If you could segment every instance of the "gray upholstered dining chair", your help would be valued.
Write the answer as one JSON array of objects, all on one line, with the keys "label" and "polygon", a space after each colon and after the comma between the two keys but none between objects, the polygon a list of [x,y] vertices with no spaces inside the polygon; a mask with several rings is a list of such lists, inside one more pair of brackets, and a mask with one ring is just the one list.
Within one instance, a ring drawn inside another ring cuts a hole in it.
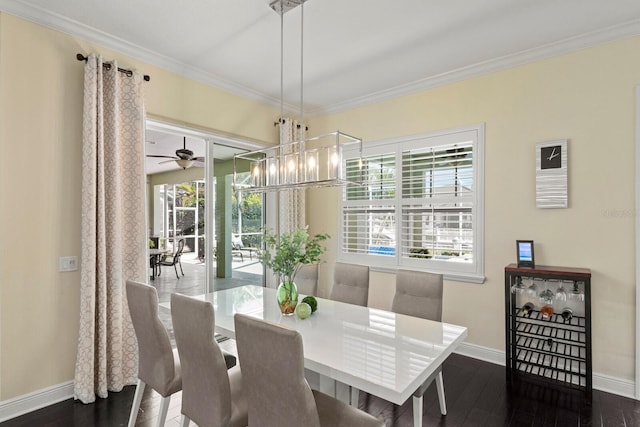
[{"label": "gray upholstered dining chair", "polygon": [[228,370],[225,358],[214,336],[215,315],[212,303],[179,294],[171,294],[171,313],[176,343],[181,359],[183,384],[181,412],[183,416],[181,426],[187,427],[192,420],[201,427],[243,427],[247,425],[247,403],[243,392],[240,367],[236,366]]},{"label": "gray upholstered dining chair", "polygon": [[301,267],[295,277],[295,282],[297,286],[298,290],[300,294],[317,296],[318,278],[318,264],[309,264]]},{"label": "gray upholstered dining chair", "polygon": [[316,390],[311,390],[304,377],[304,358],[302,337],[298,332],[282,326],[241,314],[235,314],[236,340],[240,365],[242,366],[242,381],[247,394],[249,411],[249,427],[341,427],[383,427],[385,422]]},{"label": "gray upholstered dining chair", "polygon": [[158,297],[155,287],[142,283],[128,280],[126,284],[126,290],[130,314],[138,342],[139,354],[138,380],[128,426],[133,427],[136,421],[146,384],[162,396],[158,421],[158,426],[164,426],[169,405],[172,394],[182,389],[182,381],[180,363],[177,352],[173,350],[168,333],[158,315]]},{"label": "gray upholstered dining chair", "polygon": [[[426,272],[398,270],[396,277],[396,290],[392,304],[392,312],[441,322],[442,316],[443,284],[443,275]],[[447,415],[442,372],[441,365],[413,394],[413,405],[414,427],[422,426],[423,406],[423,396],[426,390],[435,378],[441,413]]]},{"label": "gray upholstered dining chair", "polygon": [[330,299],[333,300],[363,306],[368,306],[369,280],[369,266],[343,263],[336,263],[334,273],[334,283],[330,293]]}]

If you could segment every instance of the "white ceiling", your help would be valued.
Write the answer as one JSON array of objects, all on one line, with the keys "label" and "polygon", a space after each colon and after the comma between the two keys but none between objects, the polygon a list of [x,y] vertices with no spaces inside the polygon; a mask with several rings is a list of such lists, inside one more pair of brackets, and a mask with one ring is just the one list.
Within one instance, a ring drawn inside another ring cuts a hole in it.
[{"label": "white ceiling", "polygon": [[[444,82],[545,57],[601,42],[640,33],[640,0],[394,0],[308,0],[304,7],[304,100],[306,115],[334,111],[440,84]],[[280,16],[268,7],[270,0],[200,0],[180,1],[158,0],[0,0],[1,9],[56,28],[140,59],[253,99],[280,105]],[[285,47],[285,99],[289,110],[298,111],[300,103],[300,11],[299,7],[284,15]]]},{"label": "white ceiling", "polygon": [[[336,111],[419,90],[640,33],[640,1],[636,0],[358,0],[308,0],[304,6],[304,107],[306,115]],[[193,0],[187,1],[153,0],[0,0],[0,9],[220,88],[274,106],[280,106],[280,16],[269,7],[270,0]],[[296,112],[300,110],[300,44],[301,6],[284,15],[284,101],[286,110]],[[153,131],[147,131],[147,153],[173,155],[182,145],[182,135]],[[147,171],[152,174],[177,167],[174,162],[159,164],[161,160],[148,158]],[[188,137],[186,146],[198,156],[204,155],[204,140]],[[232,151],[219,147],[215,158],[232,156]]]},{"label": "white ceiling", "polygon": [[[174,134],[163,131],[147,129],[145,141],[145,155],[158,155],[175,156],[175,150],[183,148],[183,135]],[[147,174],[154,174],[179,169],[176,163],[170,159],[154,158],[147,157],[145,166]],[[193,151],[195,157],[205,157],[205,142],[203,139],[187,136],[186,139],[186,148]]]},{"label": "white ceiling", "polygon": [[[204,139],[190,134],[180,133],[178,128],[170,130],[164,129],[158,129],[152,126],[146,129],[145,142],[145,155],[162,155],[176,157],[176,149],[182,149],[185,144],[187,149],[193,151],[193,157],[205,157],[206,149],[206,143]],[[148,175],[175,170],[181,169],[176,163],[170,159],[156,158],[147,157],[145,162],[146,172]],[[227,160],[232,159],[235,154],[246,152],[247,149],[239,147],[235,148],[221,143],[215,138],[213,138],[214,142],[213,153],[216,160]]]}]

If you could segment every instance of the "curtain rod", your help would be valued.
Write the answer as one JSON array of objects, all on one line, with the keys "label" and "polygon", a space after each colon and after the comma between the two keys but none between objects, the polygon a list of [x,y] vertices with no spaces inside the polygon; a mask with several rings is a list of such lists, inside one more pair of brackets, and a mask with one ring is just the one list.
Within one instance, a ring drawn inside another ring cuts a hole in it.
[{"label": "curtain rod", "polygon": [[[118,71],[124,73],[129,77],[130,77],[134,74],[131,70],[125,69],[118,67]],[[76,56],[77,60],[86,62],[88,59],[87,57],[80,53],[79,52]],[[102,63],[105,68],[109,69],[111,68],[111,64],[107,63]],[[146,81],[150,81],[150,76],[148,75],[144,75],[143,78]]]},{"label": "curtain rod", "polygon": [[[274,122],[274,126],[276,126],[282,123],[285,123],[286,121],[286,119],[284,118],[280,118],[279,120]],[[305,126],[305,131],[307,131],[309,130],[308,126]],[[297,124],[297,127],[298,129],[302,126],[299,124]]]}]

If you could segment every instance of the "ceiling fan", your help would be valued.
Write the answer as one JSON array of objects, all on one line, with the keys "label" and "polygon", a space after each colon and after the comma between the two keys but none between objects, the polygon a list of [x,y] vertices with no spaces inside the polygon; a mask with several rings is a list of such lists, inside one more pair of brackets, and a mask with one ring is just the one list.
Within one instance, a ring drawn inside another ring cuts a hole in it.
[{"label": "ceiling fan", "polygon": [[183,137],[183,148],[175,150],[175,156],[159,155],[147,155],[147,157],[156,158],[164,158],[171,159],[160,162],[160,164],[175,161],[181,168],[185,169],[189,168],[193,166],[200,167],[204,167],[204,157],[193,157],[194,152],[186,148],[186,137]]}]

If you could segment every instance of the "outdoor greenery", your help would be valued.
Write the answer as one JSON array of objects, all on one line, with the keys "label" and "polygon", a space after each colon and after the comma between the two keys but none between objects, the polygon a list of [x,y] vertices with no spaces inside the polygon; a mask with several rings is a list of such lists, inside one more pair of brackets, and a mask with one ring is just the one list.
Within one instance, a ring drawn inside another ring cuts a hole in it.
[{"label": "outdoor greenery", "polygon": [[[176,209],[175,227],[173,223],[174,218],[173,214],[169,214],[170,228],[175,230],[176,235],[187,236],[195,235],[197,229],[200,240],[200,248],[201,256],[204,256],[204,241],[205,203],[205,184],[201,180],[176,184],[173,188],[175,192],[170,203],[170,209]],[[257,193],[244,193],[238,202],[238,193],[233,193],[232,198],[231,214],[232,218],[232,235],[241,236],[243,247],[262,248],[262,241],[263,217],[262,195]],[[192,238],[187,238],[187,246],[191,248],[195,246]],[[196,209],[198,220],[196,225]]]},{"label": "outdoor greenery", "polygon": [[[204,183],[186,182],[175,185],[175,207],[192,208],[197,208],[199,220],[197,224],[200,234],[204,234],[204,226],[205,194]],[[190,210],[178,211],[176,218],[175,230],[182,235],[191,235],[195,234],[195,212]]]},{"label": "outdoor greenery", "polygon": [[[204,208],[205,195],[204,190],[204,183],[200,182],[197,187],[196,182],[186,182],[175,185],[176,193],[176,205],[183,207],[194,207],[198,206]],[[199,192],[195,191],[198,186]]]},{"label": "outdoor greenery", "polygon": [[[234,193],[232,197],[232,227],[236,235],[242,234],[242,241],[245,247],[261,248],[261,232],[263,227],[262,212],[262,195],[258,193],[244,193],[239,206],[238,205],[238,199]],[[242,230],[239,230],[239,215],[241,215],[242,225]],[[257,233],[252,235],[246,233]]]},{"label": "outdoor greenery", "polygon": [[260,260],[264,263],[266,267],[270,268],[279,276],[280,280],[286,283],[294,282],[295,275],[303,265],[316,263],[320,262],[320,257],[327,249],[320,243],[330,237],[328,234],[318,234],[314,236],[309,236],[308,231],[308,227],[302,227],[290,232],[283,233],[279,236],[271,230],[265,230],[264,235],[265,248],[259,256]]},{"label": "outdoor greenery", "polygon": [[414,258],[431,258],[430,252],[429,249],[425,248],[411,248],[409,251],[409,257]]}]

